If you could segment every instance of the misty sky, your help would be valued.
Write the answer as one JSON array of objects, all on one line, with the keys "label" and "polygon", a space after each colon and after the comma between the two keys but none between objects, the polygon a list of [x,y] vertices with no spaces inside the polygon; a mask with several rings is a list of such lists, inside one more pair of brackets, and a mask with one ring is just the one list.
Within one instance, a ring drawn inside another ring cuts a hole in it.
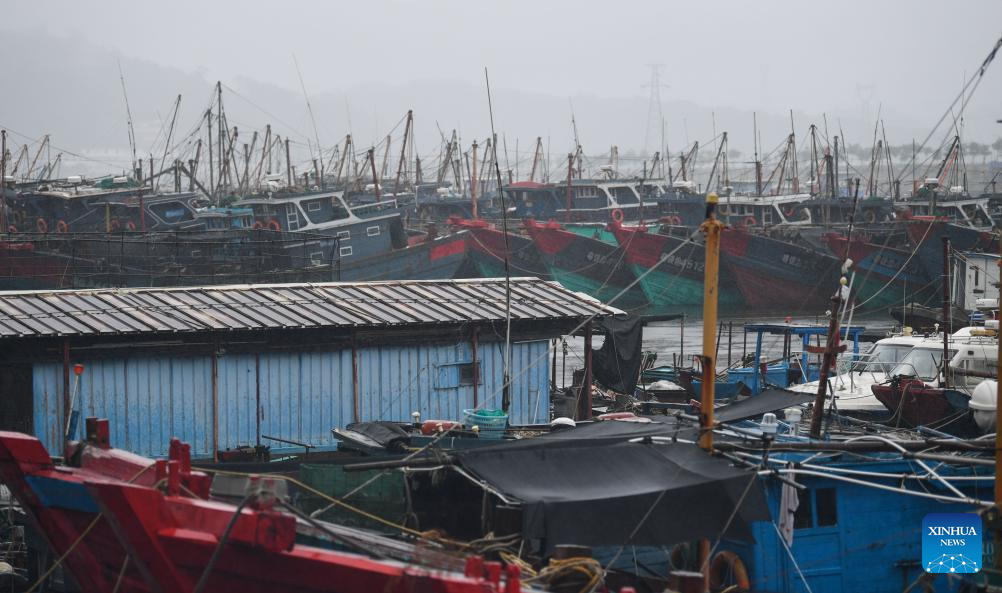
[{"label": "misty sky", "polygon": [[[1002,32],[1002,0],[953,1],[923,0],[812,2],[807,1],[707,2],[553,0],[451,1],[278,2],[254,0],[231,2],[177,0],[163,3],[127,1],[34,1],[6,2],[0,30],[34,31],[82,40],[128,56],[179,69],[209,81],[248,78],[301,93],[292,56],[297,56],[309,94],[339,93],[352,98],[353,89],[386,83],[405,90],[410,83],[483,84],[483,67],[489,67],[493,87],[561,98],[631,99],[628,127],[630,138],[618,142],[640,146],[647,110],[636,108],[649,94],[650,63],[664,63],[662,102],[690,102],[701,106],[786,115],[788,110],[872,121],[880,103],[884,119],[907,123],[906,133],[917,134],[934,124],[960,90],[964,76],[973,74]],[[972,138],[991,141],[1002,128],[1002,56],[989,70],[967,112],[966,127]],[[343,133],[345,113],[317,113],[327,137]],[[410,106],[402,99],[392,113],[372,114],[387,126]],[[534,105],[499,105],[509,122]],[[0,107],[0,122],[18,118]],[[18,80],[19,89],[30,88],[32,80]],[[456,122],[471,127],[486,122]]]}]

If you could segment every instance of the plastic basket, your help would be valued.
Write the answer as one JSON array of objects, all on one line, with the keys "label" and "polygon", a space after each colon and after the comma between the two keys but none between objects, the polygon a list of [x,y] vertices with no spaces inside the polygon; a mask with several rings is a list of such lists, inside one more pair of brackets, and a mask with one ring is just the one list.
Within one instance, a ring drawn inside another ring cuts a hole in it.
[{"label": "plastic basket", "polygon": [[474,409],[463,409],[464,419],[464,424],[469,428],[478,426],[480,438],[489,439],[501,439],[508,424],[508,414],[500,410],[482,409],[478,410]]}]

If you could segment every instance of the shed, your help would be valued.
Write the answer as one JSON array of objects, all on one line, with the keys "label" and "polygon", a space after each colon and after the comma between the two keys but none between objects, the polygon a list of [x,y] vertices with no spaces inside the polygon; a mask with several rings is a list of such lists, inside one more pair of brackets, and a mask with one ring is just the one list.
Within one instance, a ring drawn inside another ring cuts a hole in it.
[{"label": "shed", "polygon": [[[269,443],[267,436],[321,447],[334,445],[330,429],[356,421],[383,420],[407,421],[415,410],[427,418],[460,419],[463,408],[501,407],[506,292],[504,279],[213,286],[202,287],[0,292],[0,428],[37,434],[53,454],[60,454],[71,403],[83,415],[110,418],[113,445],[146,455],[162,455],[171,436],[190,442],[195,455],[206,457],[228,448]],[[585,326],[595,317],[619,313],[589,297],[535,278],[512,278],[511,287],[511,422],[519,425],[548,421],[551,362],[550,340]],[[83,365],[82,375],[75,376],[75,365]]]}]

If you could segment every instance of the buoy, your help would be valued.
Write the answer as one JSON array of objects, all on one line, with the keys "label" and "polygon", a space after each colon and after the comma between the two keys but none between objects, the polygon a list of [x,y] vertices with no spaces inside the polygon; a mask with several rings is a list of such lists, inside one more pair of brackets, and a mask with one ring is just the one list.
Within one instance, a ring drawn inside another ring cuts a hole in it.
[{"label": "buoy", "polygon": [[56,233],[68,233],[68,227],[67,223],[63,220],[59,220],[56,225]]},{"label": "buoy", "polygon": [[613,220],[617,223],[622,223],[624,219],[624,214],[622,210],[617,208],[612,211],[611,215]]},{"label": "buoy", "polygon": [[17,233],[18,231],[15,225],[9,225],[7,231],[8,229],[8,233],[13,234]]},{"label": "buoy", "polygon": [[757,222],[754,216],[747,216],[743,221],[743,225],[746,226],[755,226]]},{"label": "buoy", "polygon": [[119,230],[121,226],[119,221],[117,219],[113,219],[109,224],[109,232],[113,232]]},{"label": "buoy", "polygon": [[37,218],[36,222],[37,231],[43,234],[48,234],[48,225],[46,221],[42,218]]},{"label": "buoy", "polygon": [[129,231],[134,231],[136,230],[136,226],[134,222],[130,220],[126,223],[126,229]]},{"label": "buoy", "polygon": [[264,225],[259,221],[255,221],[252,228],[256,230],[264,229]]},{"label": "buoy", "polygon": [[867,210],[864,215],[865,219],[868,223],[872,223],[876,222],[876,215],[875,211],[871,209],[872,210]]},{"label": "buoy", "polygon": [[269,220],[268,224],[268,228],[274,231],[280,231],[281,229],[280,223],[275,219],[273,218]]},{"label": "buoy", "polygon": [[728,550],[724,550],[715,555],[709,567],[709,577],[711,589],[720,590],[730,585],[736,585],[737,589],[746,591],[751,589],[747,568],[737,554]]},{"label": "buoy", "polygon": [[672,225],[676,226],[680,226],[682,225],[682,221],[681,217],[676,215],[671,217],[672,221]]}]

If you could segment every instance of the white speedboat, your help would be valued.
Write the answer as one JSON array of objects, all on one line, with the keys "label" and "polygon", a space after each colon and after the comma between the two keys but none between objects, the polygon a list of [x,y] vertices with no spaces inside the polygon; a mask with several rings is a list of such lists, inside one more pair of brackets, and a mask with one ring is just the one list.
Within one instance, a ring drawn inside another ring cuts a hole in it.
[{"label": "white speedboat", "polygon": [[[847,368],[838,374],[829,377],[829,395],[834,398],[836,409],[841,413],[848,416],[870,419],[880,419],[887,414],[886,408],[871,392],[871,385],[882,383],[889,377],[888,372],[902,361],[914,347],[925,340],[923,336],[901,335],[882,339],[873,344],[869,351],[860,355],[847,354],[844,358]],[[819,386],[818,380],[789,387],[793,392],[816,393]]]}]

